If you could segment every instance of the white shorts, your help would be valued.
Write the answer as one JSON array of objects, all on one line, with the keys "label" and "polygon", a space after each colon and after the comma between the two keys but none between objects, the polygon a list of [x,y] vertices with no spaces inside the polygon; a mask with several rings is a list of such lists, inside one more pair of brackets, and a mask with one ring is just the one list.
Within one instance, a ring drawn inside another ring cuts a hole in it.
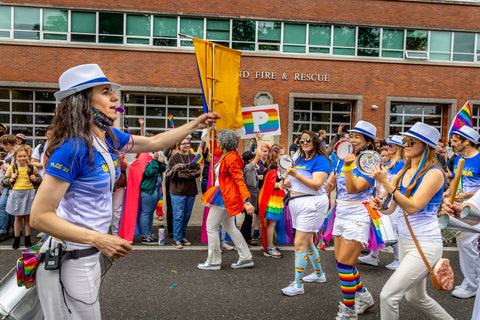
[{"label": "white shorts", "polygon": [[290,200],[289,207],[292,218],[292,225],[296,230],[304,232],[318,232],[325,218],[328,209],[329,201],[327,195],[326,194],[319,196],[302,197]]},{"label": "white shorts", "polygon": [[334,236],[340,236],[347,240],[354,240],[360,242],[365,246],[368,244],[369,233],[370,227],[370,222],[365,222],[352,220],[348,220],[336,217],[334,223],[332,234]]}]

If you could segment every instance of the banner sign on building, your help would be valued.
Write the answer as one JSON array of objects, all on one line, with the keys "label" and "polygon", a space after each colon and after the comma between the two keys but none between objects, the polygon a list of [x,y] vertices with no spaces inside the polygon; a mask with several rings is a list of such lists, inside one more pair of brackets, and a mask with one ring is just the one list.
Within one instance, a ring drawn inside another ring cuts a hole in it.
[{"label": "banner sign on building", "polygon": [[256,137],[256,133],[259,131],[263,133],[265,137],[270,136],[281,135],[280,120],[278,104],[271,105],[267,105],[252,107],[246,107],[242,108],[242,113],[245,132],[242,136],[243,139],[247,139],[249,138]]}]

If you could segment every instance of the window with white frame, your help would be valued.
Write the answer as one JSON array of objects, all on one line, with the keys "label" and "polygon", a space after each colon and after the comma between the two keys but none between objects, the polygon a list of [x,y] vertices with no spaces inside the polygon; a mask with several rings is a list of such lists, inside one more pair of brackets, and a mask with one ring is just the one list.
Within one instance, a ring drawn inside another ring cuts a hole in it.
[{"label": "window with white frame", "polygon": [[299,99],[295,99],[293,113],[293,134],[299,134],[304,130],[310,130],[316,132],[323,128],[327,133],[328,139],[329,142],[333,136],[334,137],[337,132],[339,125],[344,124],[345,126],[344,131],[350,128],[352,117],[353,104],[352,101],[330,101]]},{"label": "window with white frame", "polygon": [[48,91],[17,89],[0,89],[0,122],[6,124],[9,129],[9,133],[13,134],[22,133],[26,135],[27,143],[34,147],[38,143],[38,139],[45,139],[45,128],[51,123],[57,103],[52,91]]},{"label": "window with white frame", "polygon": [[[145,119],[145,131],[152,134],[170,130],[173,128],[170,123],[168,118],[169,114],[173,116],[173,123],[174,127],[178,127],[200,116],[203,111],[203,97],[200,95],[177,95],[133,93],[123,93],[123,106],[126,110],[125,115],[125,124],[133,134],[140,134],[140,128],[138,120],[141,117]],[[197,131],[192,134],[192,145],[196,152],[196,147],[199,145],[201,137],[201,131]]]},{"label": "window with white frame", "polygon": [[472,116],[472,124],[474,129],[478,131],[480,131],[480,104],[474,104],[471,106]]},{"label": "window with white frame", "polygon": [[444,109],[448,107],[447,105],[441,104],[406,103],[396,102],[392,102],[390,108],[390,122],[389,135],[396,135],[402,132],[405,132],[413,126],[417,122],[423,122],[436,128],[442,133],[442,122]]}]

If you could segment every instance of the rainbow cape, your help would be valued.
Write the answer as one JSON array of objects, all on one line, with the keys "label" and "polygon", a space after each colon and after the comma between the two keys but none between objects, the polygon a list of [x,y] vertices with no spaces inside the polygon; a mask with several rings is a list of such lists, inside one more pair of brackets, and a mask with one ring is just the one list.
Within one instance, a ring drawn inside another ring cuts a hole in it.
[{"label": "rainbow cape", "polygon": [[32,287],[35,283],[35,278],[36,270],[39,264],[38,259],[39,251],[43,244],[39,244],[23,251],[22,257],[17,260],[16,268],[17,278],[17,284],[19,287],[24,286],[28,289]]},{"label": "rainbow cape", "polygon": [[135,234],[137,223],[137,219],[140,203],[140,186],[145,168],[153,158],[149,153],[140,153],[138,157],[130,166],[128,171],[128,175],[126,193],[124,210],[121,219],[119,231],[119,236],[129,241],[132,241]]},{"label": "rainbow cape", "polygon": [[163,215],[164,214],[163,209],[163,188],[164,187],[160,186],[160,192],[159,199],[156,206],[156,215],[159,216]]}]

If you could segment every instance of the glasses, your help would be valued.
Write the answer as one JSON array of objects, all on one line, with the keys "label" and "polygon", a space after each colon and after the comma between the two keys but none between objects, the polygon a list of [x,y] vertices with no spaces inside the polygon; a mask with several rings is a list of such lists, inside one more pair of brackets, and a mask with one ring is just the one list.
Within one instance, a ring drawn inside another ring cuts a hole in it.
[{"label": "glasses", "polygon": [[394,144],[390,143],[386,146],[388,146],[388,148],[393,148],[394,146]]},{"label": "glasses", "polygon": [[404,140],[402,141],[405,146],[406,143],[407,147],[411,147],[416,143],[419,141],[413,141],[410,137],[406,137],[402,139]]},{"label": "glasses", "polygon": [[189,145],[192,143],[188,142],[184,142],[186,143],[182,143],[179,145]]},{"label": "glasses", "polygon": [[300,144],[310,143],[313,141],[311,140],[313,139],[310,138],[303,140],[304,139],[300,140],[299,141]]}]

